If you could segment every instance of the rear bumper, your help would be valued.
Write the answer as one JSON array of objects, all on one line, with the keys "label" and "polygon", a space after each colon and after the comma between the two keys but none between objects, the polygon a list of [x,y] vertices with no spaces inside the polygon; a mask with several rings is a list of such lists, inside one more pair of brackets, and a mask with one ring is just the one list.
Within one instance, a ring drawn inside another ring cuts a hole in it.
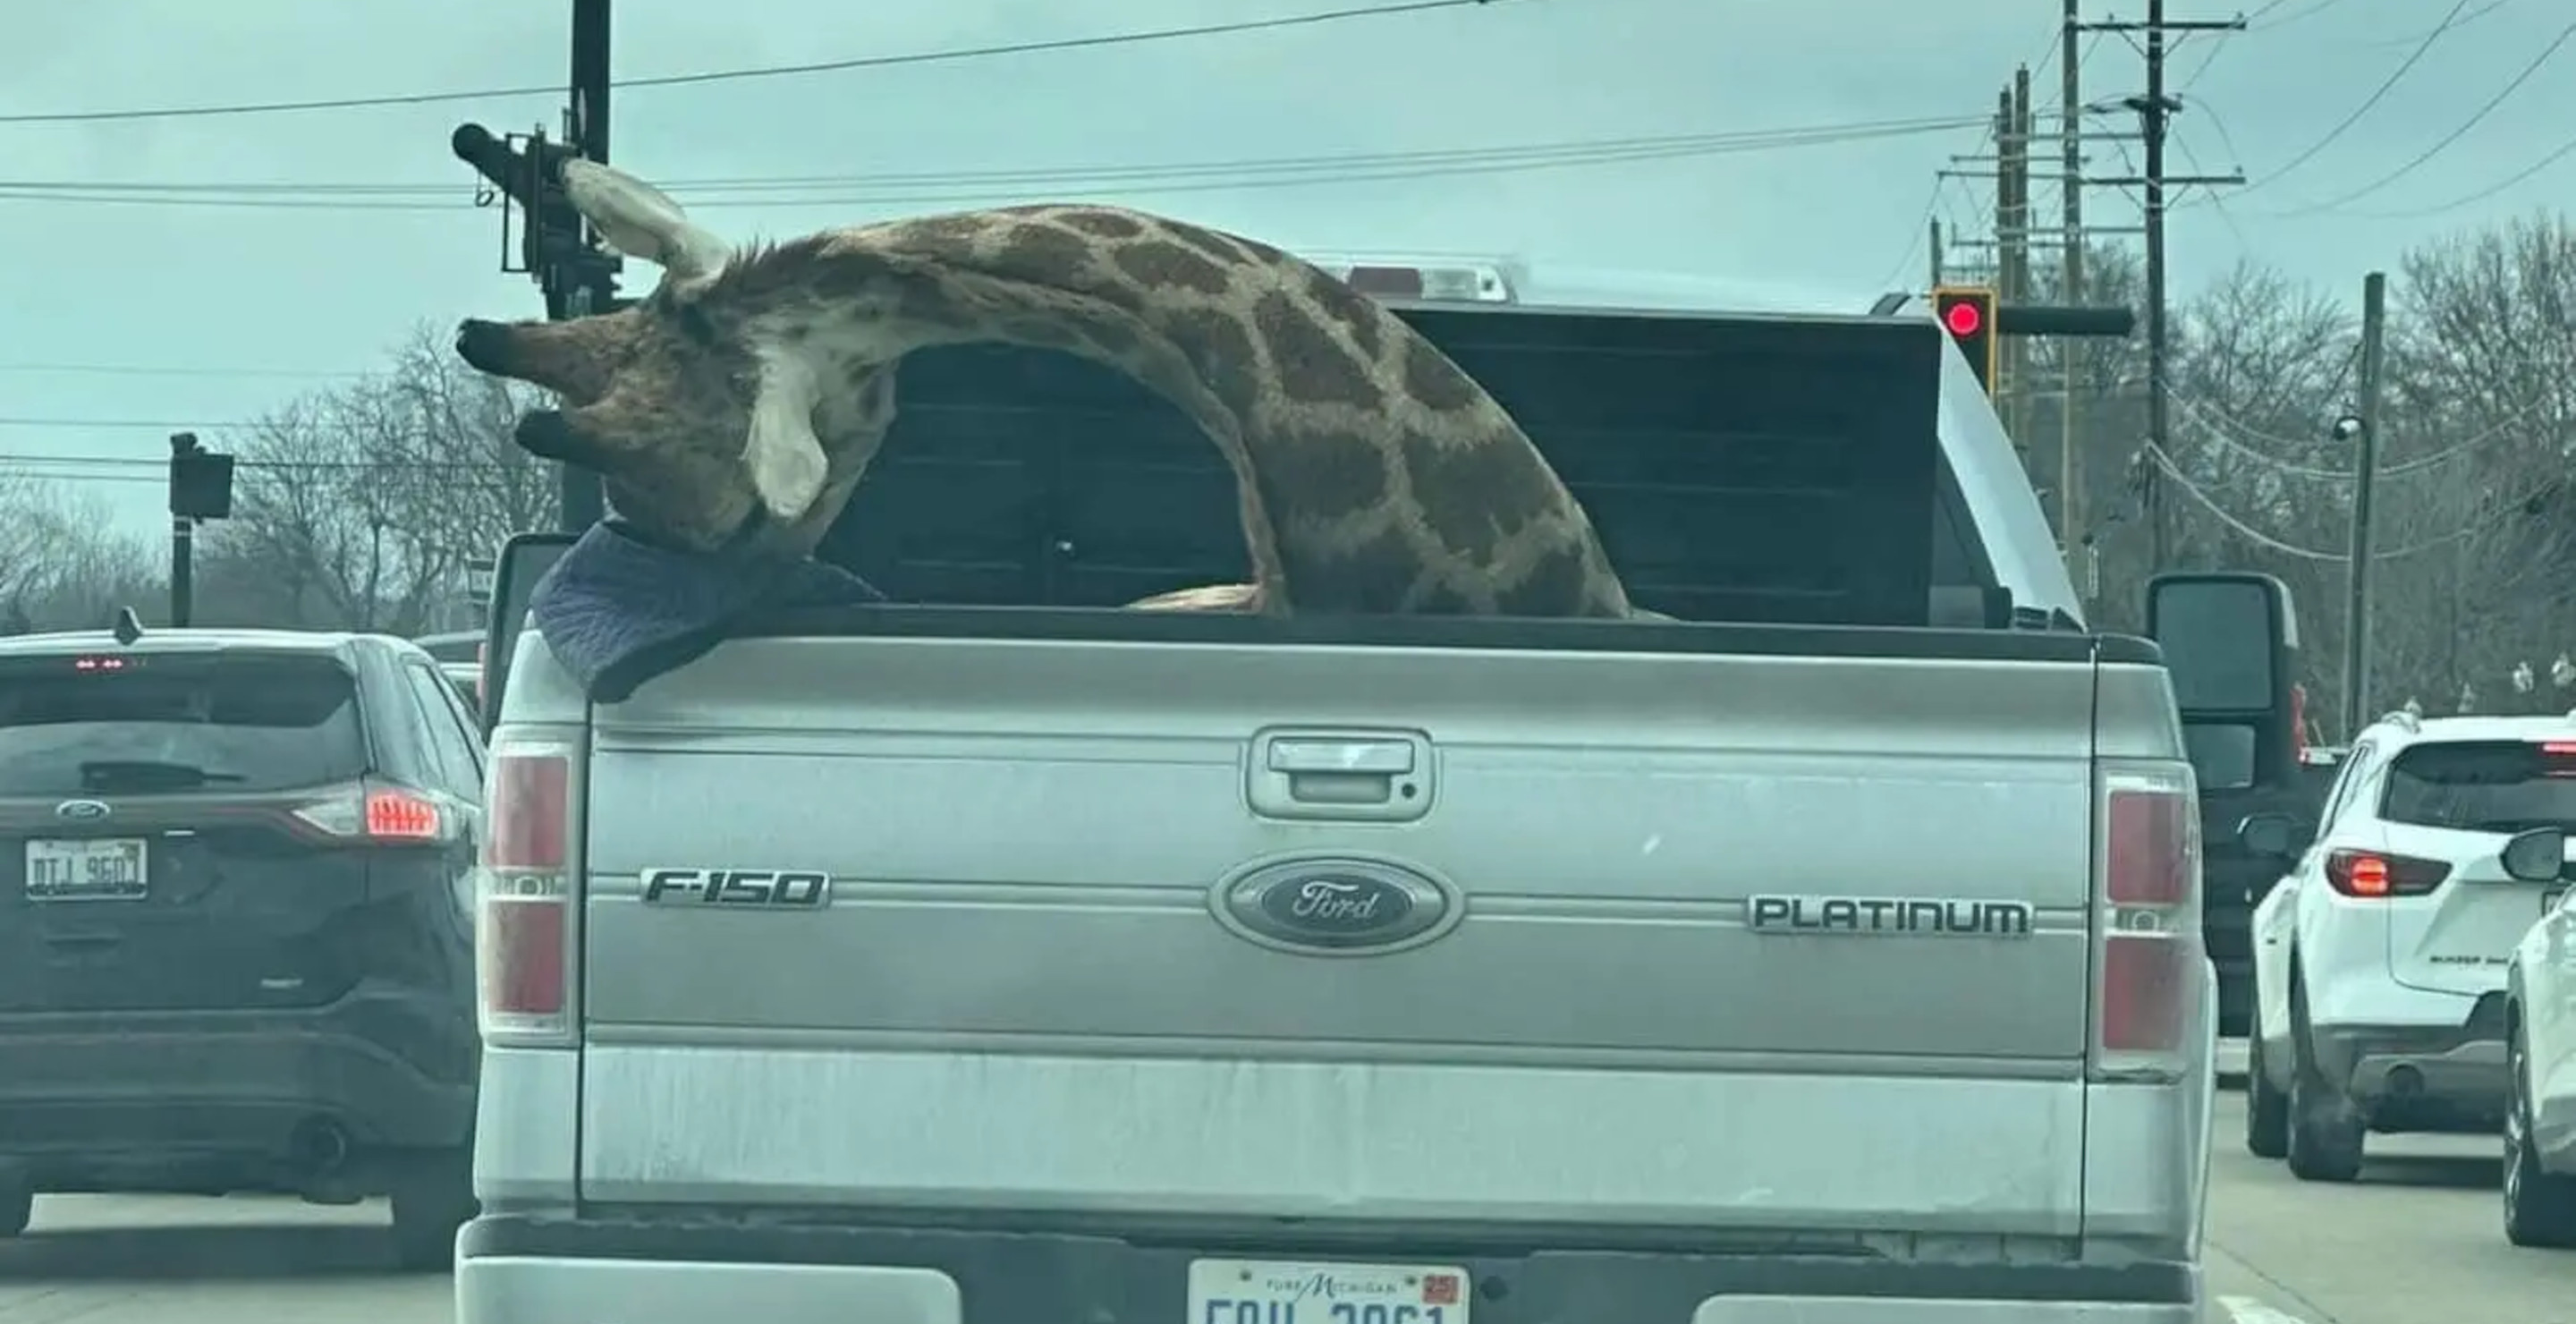
[{"label": "rear bumper", "polygon": [[2378,1124],[2394,1126],[2490,1126],[2500,1124],[2509,1092],[2500,994],[2478,999],[2465,1023],[2457,1025],[2341,1025],[2312,1027],[2310,1048],[2325,1079],[2345,1082],[2345,1094]]},{"label": "rear bumper", "polygon": [[[615,1319],[631,1324],[693,1324],[709,1318],[866,1319],[882,1324],[1023,1324],[1038,1320],[1184,1320],[1190,1249],[1091,1236],[865,1228],[755,1228],[738,1224],[618,1223],[508,1215],[477,1218],[461,1233],[456,1278],[457,1324],[521,1324],[577,1318]],[[1649,1252],[1547,1251],[1461,1256],[1454,1249],[1432,1258],[1465,1266],[1476,1284],[1468,1315],[1475,1324],[1522,1324],[1579,1319],[1619,1324],[1785,1324],[1816,1319],[1822,1307],[1840,1324],[2195,1324],[2201,1275],[2197,1265],[1931,1265]],[[1262,1254],[1230,1246],[1224,1255]]]},{"label": "rear bumper", "polygon": [[0,1018],[0,1161],[42,1190],[151,1188],[156,1173],[200,1173],[180,1181],[241,1181],[271,1166],[292,1171],[317,1119],[333,1123],[355,1149],[449,1149],[470,1143],[474,1113],[475,1038],[470,1007],[439,993],[363,984],[335,1003],[310,1010],[30,1015]]}]

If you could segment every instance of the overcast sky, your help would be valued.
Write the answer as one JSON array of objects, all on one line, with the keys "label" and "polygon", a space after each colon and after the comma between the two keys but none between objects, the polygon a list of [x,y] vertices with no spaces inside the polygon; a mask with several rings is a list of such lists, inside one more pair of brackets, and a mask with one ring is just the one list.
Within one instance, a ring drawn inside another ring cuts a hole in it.
[{"label": "overcast sky", "polygon": [[[1924,222],[1935,210],[1963,235],[1991,222],[1991,187],[1935,178],[1957,156],[1991,154],[1978,127],[2017,64],[2033,67],[2043,110],[2055,113],[2058,0],[1502,0],[1254,32],[619,91],[614,108],[614,160],[659,181],[728,235],[787,234],[910,212],[1067,197],[1116,199],[1321,253],[1509,255],[1543,272],[1675,272],[1843,312],[1925,279]],[[534,314],[539,297],[525,278],[499,273],[500,225],[445,146],[459,121],[523,129],[559,114],[561,92],[287,113],[72,120],[87,112],[561,86],[567,61],[567,0],[445,0],[439,5],[313,0],[90,0],[14,7],[0,59],[0,243],[13,254],[0,319],[0,469],[40,456],[91,459],[36,466],[111,497],[120,523],[158,528],[166,431],[189,424],[209,433],[371,364],[416,321]],[[2398,181],[2370,186],[2460,128],[2576,19],[2546,0],[2173,0],[2171,18],[2256,17],[2246,33],[2184,40],[2171,69],[2187,100],[2171,167],[2256,181],[2177,211],[2170,234],[2178,295],[2247,255],[2343,288],[2420,242],[2568,198],[2576,157],[2470,202],[2568,144],[2576,122],[2576,54],[2549,61],[2496,110]],[[1365,8],[1393,0],[725,0],[624,0],[617,11],[616,70],[637,78],[1078,38]],[[2085,100],[2112,101],[2143,86],[2138,49],[2109,34],[2085,39]],[[2092,174],[2134,174],[2116,114],[2095,120]],[[2361,119],[2319,152],[2298,160],[2383,85],[2449,14],[2458,17]],[[2134,227],[2134,196],[2090,190],[2089,219]],[[1852,126],[1948,119],[1962,126],[1861,137]],[[2138,18],[2142,2],[2086,3],[2087,19]]]}]

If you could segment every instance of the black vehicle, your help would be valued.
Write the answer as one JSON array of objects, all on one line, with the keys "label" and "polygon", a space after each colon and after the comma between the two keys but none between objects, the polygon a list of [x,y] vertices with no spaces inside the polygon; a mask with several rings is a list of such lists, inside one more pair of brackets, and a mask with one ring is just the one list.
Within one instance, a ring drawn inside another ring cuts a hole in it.
[{"label": "black vehicle", "polygon": [[2198,782],[2203,828],[2203,933],[2219,984],[2218,1033],[2240,1038],[2250,1031],[2253,996],[2252,911],[2282,875],[2279,859],[2247,850],[2237,828],[2248,816],[2287,812],[2313,819],[2325,783],[2304,760],[2300,745],[2301,704],[2295,693],[2297,639],[2294,608],[2287,586],[2271,576],[2247,572],[2167,573],[2149,581],[2147,626],[2165,652],[2186,742]]},{"label": "black vehicle", "polygon": [[0,640],[0,1235],[24,1231],[37,1193],[284,1191],[333,1205],[390,1195],[398,1258],[411,1267],[445,1266],[457,1226],[473,1212],[469,1164],[480,1053],[473,1012],[472,870],[477,856],[483,752],[477,727],[422,649],[395,638],[262,631],[116,631]]}]

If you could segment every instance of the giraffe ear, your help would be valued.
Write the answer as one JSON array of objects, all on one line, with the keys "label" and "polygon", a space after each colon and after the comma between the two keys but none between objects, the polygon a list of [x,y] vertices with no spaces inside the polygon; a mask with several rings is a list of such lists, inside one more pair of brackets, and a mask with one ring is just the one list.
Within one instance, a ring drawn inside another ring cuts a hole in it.
[{"label": "giraffe ear", "polygon": [[801,356],[768,345],[754,350],[761,364],[757,392],[751,406],[745,456],[752,484],[771,518],[781,524],[792,524],[806,514],[821,496],[830,465],[812,421],[820,396],[814,370]]}]

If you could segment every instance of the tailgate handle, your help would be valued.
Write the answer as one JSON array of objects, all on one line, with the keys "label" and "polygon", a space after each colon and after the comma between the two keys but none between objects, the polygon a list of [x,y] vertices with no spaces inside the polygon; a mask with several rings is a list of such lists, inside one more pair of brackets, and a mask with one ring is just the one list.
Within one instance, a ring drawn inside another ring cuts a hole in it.
[{"label": "tailgate handle", "polygon": [[1267,764],[1273,772],[1289,773],[1397,775],[1415,770],[1415,750],[1410,740],[1340,739],[1313,737],[1274,737],[1269,747]]},{"label": "tailgate handle", "polygon": [[1274,818],[1391,822],[1419,819],[1431,805],[1434,764],[1427,734],[1412,731],[1283,729],[1256,732],[1248,774],[1247,801],[1255,813]]}]

